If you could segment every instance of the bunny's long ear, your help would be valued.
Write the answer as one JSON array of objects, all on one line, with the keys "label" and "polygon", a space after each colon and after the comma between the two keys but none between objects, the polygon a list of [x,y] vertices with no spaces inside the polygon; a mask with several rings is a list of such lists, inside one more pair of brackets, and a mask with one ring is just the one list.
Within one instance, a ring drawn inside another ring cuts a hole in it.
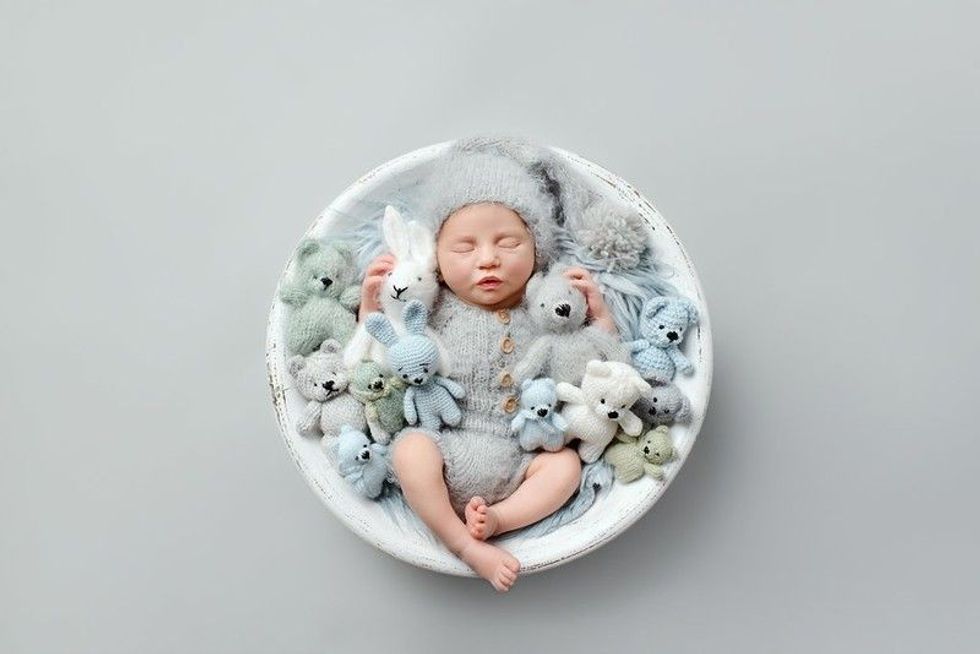
[{"label": "bunny's long ear", "polygon": [[671,298],[660,296],[654,296],[645,301],[642,311],[643,318],[650,318],[654,315],[663,307],[671,302]]},{"label": "bunny's long ear", "polygon": [[416,260],[426,263],[427,267],[431,269],[435,267],[436,260],[435,253],[435,237],[429,229],[417,221],[408,221],[408,226],[409,244],[411,257]]},{"label": "bunny's long ear", "polygon": [[409,232],[401,215],[393,206],[387,204],[382,223],[382,231],[385,242],[388,248],[395,256],[398,261],[406,260],[411,257]]},{"label": "bunny's long ear", "polygon": [[389,347],[398,340],[397,334],[386,316],[379,312],[371,312],[365,320],[365,328],[373,337],[384,345]]},{"label": "bunny's long ear", "polygon": [[428,311],[424,304],[417,300],[412,300],[406,306],[403,311],[403,321],[409,333],[414,334],[421,335],[425,333],[428,316]]}]

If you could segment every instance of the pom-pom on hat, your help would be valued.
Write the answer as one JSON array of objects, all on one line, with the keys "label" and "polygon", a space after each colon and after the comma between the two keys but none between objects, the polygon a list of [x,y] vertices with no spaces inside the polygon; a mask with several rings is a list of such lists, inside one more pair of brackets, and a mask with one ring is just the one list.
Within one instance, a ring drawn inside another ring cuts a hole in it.
[{"label": "pom-pom on hat", "polygon": [[498,203],[511,209],[521,216],[535,240],[536,267],[546,267],[557,255],[556,232],[560,229],[556,217],[560,210],[560,201],[553,189],[554,184],[545,171],[557,164],[553,154],[546,149],[518,139],[483,137],[474,137],[455,142],[434,167],[427,188],[422,213],[423,220],[429,221],[436,234],[449,214],[467,205],[486,202]]}]

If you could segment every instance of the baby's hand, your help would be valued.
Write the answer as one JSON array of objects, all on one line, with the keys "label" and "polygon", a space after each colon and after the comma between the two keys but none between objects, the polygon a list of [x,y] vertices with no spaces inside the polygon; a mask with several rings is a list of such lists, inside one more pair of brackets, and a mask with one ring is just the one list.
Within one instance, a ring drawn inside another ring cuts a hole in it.
[{"label": "baby's hand", "polygon": [[361,287],[361,300],[358,318],[359,322],[368,314],[381,309],[378,297],[380,289],[390,271],[395,267],[396,261],[395,256],[389,253],[375,258],[368,266]]},{"label": "baby's hand", "polygon": [[579,267],[574,267],[564,270],[563,275],[570,280],[571,285],[582,292],[587,302],[587,314],[593,324],[601,327],[612,334],[618,336],[618,331],[613,320],[611,312],[603,299],[601,291],[589,271]]}]

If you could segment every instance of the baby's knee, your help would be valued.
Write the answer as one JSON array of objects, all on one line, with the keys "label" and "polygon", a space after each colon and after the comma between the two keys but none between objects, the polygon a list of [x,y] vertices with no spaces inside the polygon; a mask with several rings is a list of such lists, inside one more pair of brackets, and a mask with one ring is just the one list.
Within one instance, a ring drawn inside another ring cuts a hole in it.
[{"label": "baby's knee", "polygon": [[576,450],[569,448],[565,448],[557,452],[545,452],[538,456],[543,458],[542,464],[554,470],[557,477],[564,481],[572,488],[577,488],[580,482],[582,468],[581,461]]},{"label": "baby's knee", "polygon": [[400,435],[395,441],[392,447],[392,464],[397,472],[408,466],[414,466],[427,459],[437,458],[441,461],[441,453],[430,435],[420,431],[412,431]]}]

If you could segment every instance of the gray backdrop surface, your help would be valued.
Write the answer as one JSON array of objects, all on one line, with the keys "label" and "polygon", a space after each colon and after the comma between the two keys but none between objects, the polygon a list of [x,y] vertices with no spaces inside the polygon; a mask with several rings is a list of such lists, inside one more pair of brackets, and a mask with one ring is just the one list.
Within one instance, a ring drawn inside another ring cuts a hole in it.
[{"label": "gray backdrop surface", "polygon": [[[0,3],[0,295],[3,299],[0,347],[0,652],[606,651],[613,636],[622,651],[972,652],[980,639],[977,484],[978,299],[980,54],[977,3],[568,3],[298,3],[288,8],[238,3]],[[699,268],[713,320],[716,368],[709,417],[688,463],[660,503],[625,535],[584,559],[520,580],[510,595],[498,596],[478,581],[434,575],[389,558],[346,530],[306,487],[277,433],[263,366],[264,329],[274,286],[294,244],[319,210],[370,167],[423,145],[484,131],[518,133],[571,150],[612,170],[644,192],[673,225]]]}]

